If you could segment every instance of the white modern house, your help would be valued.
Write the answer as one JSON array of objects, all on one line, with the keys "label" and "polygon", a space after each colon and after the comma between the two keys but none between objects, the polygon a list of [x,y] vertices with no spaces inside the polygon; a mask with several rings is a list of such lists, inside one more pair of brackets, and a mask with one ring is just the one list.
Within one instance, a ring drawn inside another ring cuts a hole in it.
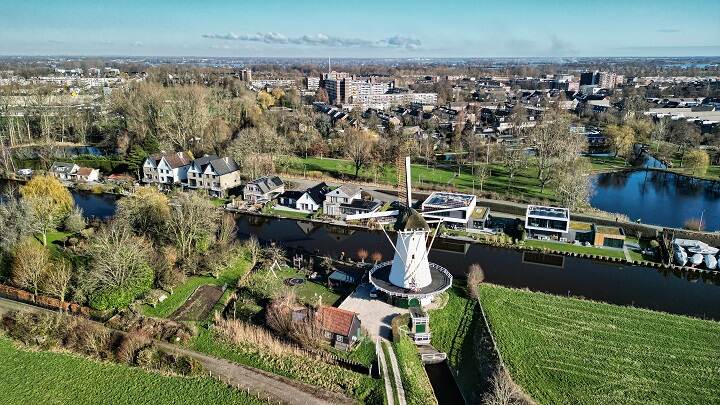
[{"label": "white modern house", "polygon": [[569,209],[561,207],[544,206],[534,205],[528,205],[526,212],[525,227],[529,238],[562,240],[566,239],[570,228],[570,214]]},{"label": "white modern house", "polygon": [[192,162],[191,156],[186,152],[177,152],[170,154],[164,154],[151,156],[146,159],[143,165],[143,177],[142,181],[146,183],[154,183],[160,185],[169,185],[186,183],[188,171]]},{"label": "white modern house", "polygon": [[471,194],[452,193],[448,193],[440,191],[435,191],[427,197],[421,206],[421,211],[425,218],[438,219],[442,219],[445,226],[460,228],[472,228],[474,224],[472,221],[474,212],[477,205],[477,197]]}]

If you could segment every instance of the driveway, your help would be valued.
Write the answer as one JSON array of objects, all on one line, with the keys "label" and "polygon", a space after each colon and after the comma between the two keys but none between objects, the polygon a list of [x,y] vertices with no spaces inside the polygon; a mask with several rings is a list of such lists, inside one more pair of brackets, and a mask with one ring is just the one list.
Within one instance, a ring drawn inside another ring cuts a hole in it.
[{"label": "driveway", "polygon": [[407,310],[393,306],[377,298],[370,298],[369,294],[371,289],[371,283],[363,283],[349,296],[341,303],[340,308],[358,313],[363,327],[365,328],[373,339],[380,337],[391,340],[392,332],[391,322],[394,317],[408,312]]}]

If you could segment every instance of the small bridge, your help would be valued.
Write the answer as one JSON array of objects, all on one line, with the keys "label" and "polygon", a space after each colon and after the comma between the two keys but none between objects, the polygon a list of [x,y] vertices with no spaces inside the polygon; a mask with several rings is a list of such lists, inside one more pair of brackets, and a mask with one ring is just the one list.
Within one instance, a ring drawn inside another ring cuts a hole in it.
[{"label": "small bridge", "polygon": [[431,345],[421,345],[417,347],[422,361],[425,364],[435,364],[443,362],[447,359],[447,354],[436,349]]}]

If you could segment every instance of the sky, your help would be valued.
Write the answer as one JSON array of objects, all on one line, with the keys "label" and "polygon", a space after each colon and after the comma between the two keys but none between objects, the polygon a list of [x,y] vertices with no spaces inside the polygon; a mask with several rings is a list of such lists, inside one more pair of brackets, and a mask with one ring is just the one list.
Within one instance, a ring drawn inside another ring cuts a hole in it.
[{"label": "sky", "polygon": [[137,0],[52,0],[0,0],[0,55],[149,56],[322,57],[379,57],[390,58],[443,57],[704,56],[720,56],[720,0],[527,1],[523,0],[486,1],[482,0],[410,1],[399,0],[329,1],[299,0],[291,1]]}]

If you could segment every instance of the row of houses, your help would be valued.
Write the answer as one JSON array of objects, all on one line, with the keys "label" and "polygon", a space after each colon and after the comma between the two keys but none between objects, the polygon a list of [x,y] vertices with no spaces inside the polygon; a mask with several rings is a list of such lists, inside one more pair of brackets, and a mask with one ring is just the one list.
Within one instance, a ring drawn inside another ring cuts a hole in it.
[{"label": "row of houses", "polygon": [[82,167],[74,163],[58,162],[54,162],[49,171],[49,174],[63,181],[80,182],[95,182],[99,180],[100,174],[99,170],[87,167]]},{"label": "row of houses", "polygon": [[240,186],[241,180],[241,172],[236,162],[231,157],[219,157],[215,155],[206,155],[195,160],[188,152],[175,152],[177,153],[155,155],[148,157],[143,164],[143,174],[141,181],[148,184],[156,184],[161,187],[177,185],[191,189],[200,189],[207,190],[210,195],[218,197],[227,196],[228,190]]}]

